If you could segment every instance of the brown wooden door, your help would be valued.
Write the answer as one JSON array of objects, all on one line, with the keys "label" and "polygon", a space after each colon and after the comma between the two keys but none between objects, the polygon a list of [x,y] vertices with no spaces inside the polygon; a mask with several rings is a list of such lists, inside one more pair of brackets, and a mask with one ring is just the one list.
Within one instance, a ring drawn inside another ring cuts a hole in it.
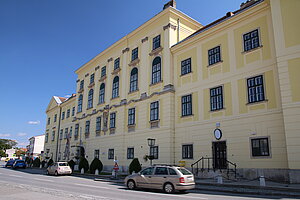
[{"label": "brown wooden door", "polygon": [[213,157],[213,167],[216,169],[227,169],[227,151],[226,142],[224,141],[220,141],[218,142],[214,142],[212,143]]}]

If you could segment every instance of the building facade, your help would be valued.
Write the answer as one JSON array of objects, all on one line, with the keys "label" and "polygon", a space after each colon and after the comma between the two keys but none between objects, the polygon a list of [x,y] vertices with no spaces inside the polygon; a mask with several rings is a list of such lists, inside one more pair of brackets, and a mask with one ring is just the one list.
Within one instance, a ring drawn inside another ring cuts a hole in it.
[{"label": "building facade", "polygon": [[[91,162],[95,156],[103,162],[105,170],[110,170],[117,159],[122,170],[126,171],[132,159],[138,157],[143,166],[149,166],[149,161],[142,160],[147,154],[154,157],[153,163],[177,164],[184,161],[186,167],[203,165],[205,168],[226,169],[235,165],[240,175],[247,178],[253,178],[263,175],[273,179],[300,183],[300,148],[299,144],[300,100],[299,81],[297,77],[300,73],[300,41],[298,37],[300,30],[295,19],[300,17],[296,9],[300,5],[297,0],[286,1],[282,0],[254,0],[243,3],[238,11],[230,12],[211,24],[204,26],[176,9],[175,3],[171,1],[165,6],[163,11],[95,57],[76,71],[78,77],[76,94],[68,99],[53,97],[47,109],[48,122],[46,128],[45,153],[50,157],[57,160],[67,160],[84,155]],[[155,146],[148,147],[147,138],[155,138]],[[197,176],[205,176],[202,172]]]},{"label": "building facade", "polygon": [[44,151],[45,139],[45,135],[40,135],[38,136],[34,136],[30,138],[29,139],[29,145],[27,147],[27,151],[29,156],[33,158],[35,158],[39,156],[41,156],[41,155]]}]

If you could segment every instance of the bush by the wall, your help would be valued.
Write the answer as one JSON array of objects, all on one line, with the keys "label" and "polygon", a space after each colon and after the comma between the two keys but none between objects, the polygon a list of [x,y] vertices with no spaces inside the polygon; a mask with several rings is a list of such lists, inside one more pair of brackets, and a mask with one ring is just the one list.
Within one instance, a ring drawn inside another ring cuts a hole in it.
[{"label": "bush by the wall", "polygon": [[91,164],[90,167],[90,173],[93,174],[95,173],[96,169],[98,169],[99,173],[101,172],[103,168],[103,164],[102,163],[98,158],[94,158],[94,159]]},{"label": "bush by the wall", "polygon": [[68,163],[72,170],[73,171],[74,171],[74,167],[76,163],[72,160],[71,159]]},{"label": "bush by the wall", "polygon": [[134,158],[130,164],[129,167],[129,172],[131,175],[133,171],[137,173],[138,172],[142,170],[140,169],[142,169],[139,161],[138,158]]},{"label": "bush by the wall", "polygon": [[29,164],[30,158],[28,157],[25,158],[25,163]]},{"label": "bush by the wall", "polygon": [[86,172],[89,170],[89,164],[86,158],[82,157],[80,157],[79,168],[80,172],[83,167],[85,173]]},{"label": "bush by the wall", "polygon": [[41,163],[39,158],[36,158],[33,162],[33,167],[40,167],[40,165]]},{"label": "bush by the wall", "polygon": [[51,159],[50,159],[47,164],[47,166],[49,166],[53,164],[53,160]]}]

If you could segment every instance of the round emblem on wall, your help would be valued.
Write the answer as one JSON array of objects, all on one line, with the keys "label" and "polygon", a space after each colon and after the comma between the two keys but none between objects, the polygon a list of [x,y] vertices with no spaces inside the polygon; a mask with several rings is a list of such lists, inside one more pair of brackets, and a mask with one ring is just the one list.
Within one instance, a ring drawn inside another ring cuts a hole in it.
[{"label": "round emblem on wall", "polygon": [[214,130],[214,135],[217,140],[220,140],[222,136],[222,131],[221,130],[217,128],[217,129]]}]

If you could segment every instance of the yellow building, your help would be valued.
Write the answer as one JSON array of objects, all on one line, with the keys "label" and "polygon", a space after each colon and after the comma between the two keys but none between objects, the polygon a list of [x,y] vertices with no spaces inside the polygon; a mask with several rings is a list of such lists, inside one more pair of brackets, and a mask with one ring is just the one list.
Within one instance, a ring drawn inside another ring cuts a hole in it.
[{"label": "yellow building", "polygon": [[[248,178],[253,178],[263,175],[272,179],[294,182],[300,182],[300,129],[297,125],[300,121],[300,81],[296,79],[300,74],[300,41],[299,37],[300,29],[296,21],[300,16],[296,9],[300,6],[300,2],[296,0],[253,0],[242,4],[239,10],[232,12],[204,27],[199,23],[176,9],[175,2],[171,1],[165,5],[163,11],[95,57],[76,71],[78,77],[76,94],[67,100],[53,97],[47,109],[48,122],[46,133],[45,154],[57,160],[69,160],[81,154],[86,156],[90,163],[96,156],[103,162],[105,170],[111,170],[116,159],[122,171],[126,171],[133,157],[139,158],[143,166],[149,166],[149,161],[142,160],[145,155],[153,155],[153,163],[177,164],[182,162],[199,176],[211,176],[227,169],[235,172],[236,166],[238,175]],[[155,138],[155,145],[149,148],[147,138]],[[217,172],[207,171],[209,169],[218,169]],[[58,121],[54,122],[55,114]]]}]

